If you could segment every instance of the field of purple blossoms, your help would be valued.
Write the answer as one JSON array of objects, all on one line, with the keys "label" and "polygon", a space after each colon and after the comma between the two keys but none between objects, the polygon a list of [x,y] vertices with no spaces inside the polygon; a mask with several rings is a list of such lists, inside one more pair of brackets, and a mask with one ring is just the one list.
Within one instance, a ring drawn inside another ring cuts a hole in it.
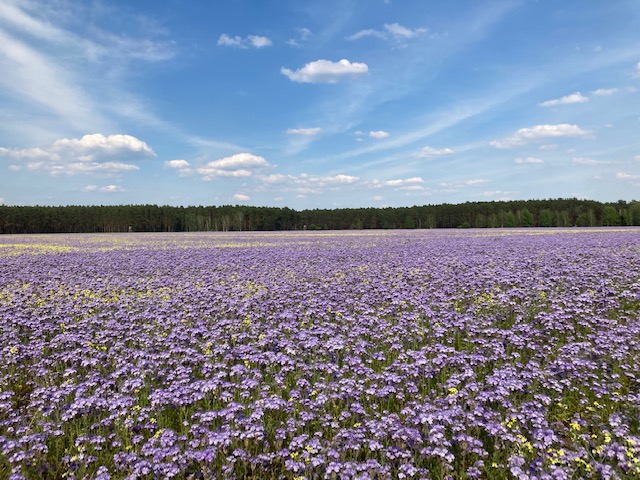
[{"label": "field of purple blossoms", "polygon": [[640,229],[528,230],[440,231],[56,235],[0,237],[0,478],[193,479],[237,478],[281,479],[499,479],[640,478]]}]

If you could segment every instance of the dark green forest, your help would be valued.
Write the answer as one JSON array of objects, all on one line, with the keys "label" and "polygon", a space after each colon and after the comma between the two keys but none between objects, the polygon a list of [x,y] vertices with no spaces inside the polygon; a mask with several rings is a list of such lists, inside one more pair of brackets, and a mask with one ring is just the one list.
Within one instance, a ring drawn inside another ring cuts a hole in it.
[{"label": "dark green forest", "polygon": [[474,202],[388,208],[358,208],[295,210],[287,207],[225,206],[167,206],[145,205],[93,206],[14,206],[0,205],[0,233],[8,234],[31,233],[160,232],[212,231],[342,230],[353,229],[482,228],[518,227],[629,226],[640,226],[640,201],[608,203],[573,198],[541,200]]}]

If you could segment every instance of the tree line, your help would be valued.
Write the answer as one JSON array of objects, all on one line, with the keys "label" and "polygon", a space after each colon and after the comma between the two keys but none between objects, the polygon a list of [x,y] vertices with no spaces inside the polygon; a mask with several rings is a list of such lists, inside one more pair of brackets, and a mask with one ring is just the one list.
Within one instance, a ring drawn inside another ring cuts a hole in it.
[{"label": "tree line", "polygon": [[29,233],[159,232],[220,231],[338,230],[357,229],[470,228],[608,226],[640,226],[640,201],[607,203],[570,198],[541,200],[474,202],[403,207],[318,209],[296,210],[286,207],[264,207],[235,205],[219,206],[185,206],[131,205],[101,206],[14,206],[0,205],[0,233],[8,234]]}]

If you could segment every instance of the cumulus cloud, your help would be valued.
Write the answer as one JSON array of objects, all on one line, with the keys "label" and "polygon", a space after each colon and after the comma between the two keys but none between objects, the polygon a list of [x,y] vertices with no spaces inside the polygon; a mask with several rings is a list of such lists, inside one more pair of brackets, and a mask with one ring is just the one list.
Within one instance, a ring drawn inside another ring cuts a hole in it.
[{"label": "cumulus cloud", "polygon": [[380,130],[381,131],[370,131],[368,135],[372,138],[377,139],[382,139],[387,138],[391,135],[390,134],[389,132]]},{"label": "cumulus cloud", "polygon": [[398,23],[384,24],[384,25],[382,30],[368,29],[361,30],[348,37],[348,40],[357,40],[366,37],[373,37],[382,39],[399,41],[406,40],[426,34],[428,30],[422,27],[411,29],[403,26]]},{"label": "cumulus cloud", "polygon": [[177,159],[173,160],[165,161],[164,164],[165,166],[170,168],[181,169],[188,168],[190,165],[188,161],[181,159]]},{"label": "cumulus cloud", "polygon": [[204,166],[196,168],[196,173],[202,176],[204,180],[211,180],[217,177],[250,177],[260,170],[270,166],[265,158],[248,153],[241,153],[209,162]]},{"label": "cumulus cloud", "polygon": [[236,193],[235,195],[234,193],[233,199],[237,201],[245,202],[250,200],[250,196],[240,193]]},{"label": "cumulus cloud", "polygon": [[606,88],[602,88],[592,91],[592,94],[596,96],[608,96],[612,95],[618,91],[618,89],[616,88],[612,88],[604,89]]},{"label": "cumulus cloud", "polygon": [[322,133],[322,128],[316,127],[312,128],[296,128],[298,129],[291,128],[286,131],[286,133],[292,135],[313,136],[317,135],[321,133]]},{"label": "cumulus cloud", "polygon": [[255,35],[249,35],[244,38],[237,36],[232,37],[224,33],[218,38],[217,45],[220,46],[230,47],[247,48],[251,47],[256,48],[262,48],[273,45],[273,42],[268,37]]},{"label": "cumulus cloud", "polygon": [[271,46],[273,42],[267,37],[263,36],[250,35],[249,34],[248,39],[252,46],[256,48],[261,48],[269,46]]},{"label": "cumulus cloud", "polygon": [[241,47],[243,43],[242,38],[238,36],[232,37],[226,34],[221,34],[218,40],[217,45],[220,46],[228,46]]},{"label": "cumulus cloud", "polygon": [[61,139],[54,142],[52,149],[75,153],[85,159],[92,160],[97,157],[125,154],[139,154],[145,157],[152,157],[156,155],[151,148],[144,142],[132,136],[120,134],[106,136],[99,134],[94,134],[86,135],[79,139]]},{"label": "cumulus cloud", "polygon": [[139,170],[139,166],[124,161],[138,160],[157,156],[155,152],[143,141],[129,135],[119,134],[106,136],[102,134],[91,134],[78,138],[56,140],[53,144],[46,147],[36,147],[24,149],[11,149],[0,147],[0,157],[9,158],[23,162],[27,169],[34,171],[39,170],[47,171],[53,175],[69,175],[94,173],[112,175],[116,175],[126,171]]},{"label": "cumulus cloud", "polygon": [[427,146],[424,146],[416,156],[420,158],[425,158],[444,155],[447,155],[455,153],[451,148],[441,148],[439,149]]},{"label": "cumulus cloud", "polygon": [[539,106],[546,107],[569,104],[584,103],[589,101],[588,97],[583,96],[580,92],[576,92],[569,95],[556,99],[549,100],[541,103],[540,102]]},{"label": "cumulus cloud", "polygon": [[520,158],[515,158],[514,161],[517,164],[543,164],[544,160],[540,158],[534,157],[518,157]]},{"label": "cumulus cloud", "polygon": [[494,147],[503,149],[523,145],[531,141],[543,140],[548,138],[569,137],[581,137],[588,136],[589,132],[584,130],[577,125],[565,124],[547,125],[538,125],[531,127],[519,129],[517,132],[501,140],[495,140],[489,143]]},{"label": "cumulus cloud", "polygon": [[322,59],[306,64],[295,72],[282,66],[281,73],[286,76],[292,81],[302,83],[336,83],[341,80],[347,78],[353,78],[364,75],[368,72],[368,67],[365,63],[350,62],[349,60],[343,59],[337,62]]}]

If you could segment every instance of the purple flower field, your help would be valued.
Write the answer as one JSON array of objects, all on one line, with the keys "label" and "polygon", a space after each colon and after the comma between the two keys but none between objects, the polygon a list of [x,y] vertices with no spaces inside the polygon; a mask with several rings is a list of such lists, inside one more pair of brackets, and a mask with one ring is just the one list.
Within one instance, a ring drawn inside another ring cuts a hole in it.
[{"label": "purple flower field", "polygon": [[402,478],[503,479],[640,478],[640,230],[636,229],[500,230],[68,235],[0,236],[0,479],[146,478],[367,479]]}]

